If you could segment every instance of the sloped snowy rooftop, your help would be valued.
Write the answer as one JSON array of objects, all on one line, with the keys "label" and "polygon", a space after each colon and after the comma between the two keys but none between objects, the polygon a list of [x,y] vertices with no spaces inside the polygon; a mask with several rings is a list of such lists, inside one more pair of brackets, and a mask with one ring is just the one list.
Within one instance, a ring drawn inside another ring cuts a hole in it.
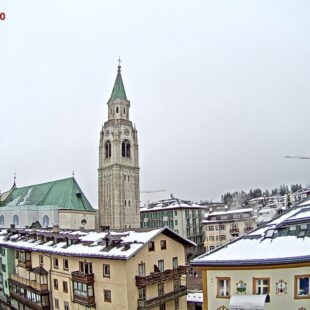
[{"label": "sloped snowy rooftop", "polygon": [[[302,205],[296,205],[272,221],[260,227],[249,233],[244,235],[229,243],[210,252],[204,254],[195,259],[190,263],[193,265],[247,265],[270,264],[310,261],[310,212],[309,208]],[[287,225],[283,227],[282,223],[288,223],[295,218],[303,219],[307,222],[303,227],[303,233],[301,234],[301,228],[295,225],[291,230]]]},{"label": "sloped snowy rooftop", "polygon": [[[142,229],[133,229],[126,231],[94,232],[62,231],[55,233],[51,231],[41,230],[36,231],[37,235],[40,236],[45,233],[44,237],[49,237],[54,239],[42,241],[41,237],[33,236],[33,230],[15,230],[13,234],[6,231],[1,231],[0,236],[0,246],[10,247],[21,250],[27,250],[37,252],[45,252],[68,256],[76,256],[120,259],[127,260],[140,250],[150,241],[162,233],[170,237],[187,246],[195,245],[193,242],[180,236],[167,227],[164,228],[148,230]],[[67,243],[66,238],[69,235],[77,235],[78,239],[73,244]]]}]

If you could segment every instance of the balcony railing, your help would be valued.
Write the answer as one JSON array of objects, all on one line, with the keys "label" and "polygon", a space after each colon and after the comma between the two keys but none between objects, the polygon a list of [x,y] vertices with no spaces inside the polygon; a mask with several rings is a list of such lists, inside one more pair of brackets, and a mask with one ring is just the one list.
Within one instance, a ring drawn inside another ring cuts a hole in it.
[{"label": "balcony railing", "polygon": [[79,271],[75,271],[73,272],[72,273],[72,281],[80,282],[83,283],[90,284],[94,283],[94,274],[92,273],[86,274]]},{"label": "balcony railing", "polygon": [[24,286],[30,287],[34,289],[39,292],[43,292],[48,290],[48,285],[46,284],[42,284],[38,283],[34,280],[29,280],[21,277],[15,274],[10,274],[10,279],[18,283],[23,285]]},{"label": "balcony railing", "polygon": [[231,228],[230,231],[231,234],[238,234],[239,232],[239,228]]},{"label": "balcony railing", "polygon": [[178,266],[177,268],[173,269],[169,269],[162,272],[159,272],[153,273],[147,276],[136,276],[136,286],[141,287],[148,285],[149,285],[162,281],[176,277],[186,274],[186,266]]},{"label": "balcony railing", "polygon": [[151,309],[155,307],[157,307],[169,301],[179,298],[187,294],[187,289],[185,286],[181,286],[181,287],[177,289],[166,294],[161,295],[157,297],[146,300],[138,300],[138,310],[146,310]]},{"label": "balcony railing", "polygon": [[95,304],[95,296],[83,296],[77,295],[73,293],[73,302],[78,303],[82,305],[88,306],[88,307],[96,305]]},{"label": "balcony railing", "polygon": [[23,296],[18,294],[10,289],[10,297],[14,299],[20,303],[30,308],[30,309],[39,310],[50,310],[51,308],[49,304],[47,305],[43,305],[39,303],[36,303],[30,300],[29,300]]},{"label": "balcony railing", "polygon": [[253,228],[253,227],[248,226],[250,227],[245,227],[244,230],[244,232],[248,232],[254,229]]},{"label": "balcony railing", "polygon": [[18,259],[18,266],[26,268],[31,268],[32,266],[31,260],[24,260]]}]

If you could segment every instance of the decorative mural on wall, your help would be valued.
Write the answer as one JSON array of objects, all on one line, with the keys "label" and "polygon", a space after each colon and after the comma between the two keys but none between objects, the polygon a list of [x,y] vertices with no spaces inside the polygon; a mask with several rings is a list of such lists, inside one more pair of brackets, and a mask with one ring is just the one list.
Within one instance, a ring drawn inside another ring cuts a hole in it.
[{"label": "decorative mural on wall", "polygon": [[236,293],[239,294],[246,294],[246,283],[244,281],[240,280],[238,280],[240,281],[236,283]]},{"label": "decorative mural on wall", "polygon": [[276,294],[280,296],[286,295],[287,293],[287,282],[282,279],[281,279],[277,282],[276,283]]}]

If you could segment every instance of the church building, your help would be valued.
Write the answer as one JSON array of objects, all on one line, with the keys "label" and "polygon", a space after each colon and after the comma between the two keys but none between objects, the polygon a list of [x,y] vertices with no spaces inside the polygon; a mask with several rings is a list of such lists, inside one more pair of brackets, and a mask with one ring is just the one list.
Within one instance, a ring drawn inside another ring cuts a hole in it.
[{"label": "church building", "polygon": [[99,160],[98,178],[99,218],[99,222],[101,226],[109,226],[115,229],[132,228],[136,228],[140,226],[140,200],[139,177],[138,146],[137,131],[129,118],[130,102],[127,98],[121,74],[121,66],[119,64],[115,82],[111,96],[107,103],[108,113],[108,119],[104,124],[100,133]]}]

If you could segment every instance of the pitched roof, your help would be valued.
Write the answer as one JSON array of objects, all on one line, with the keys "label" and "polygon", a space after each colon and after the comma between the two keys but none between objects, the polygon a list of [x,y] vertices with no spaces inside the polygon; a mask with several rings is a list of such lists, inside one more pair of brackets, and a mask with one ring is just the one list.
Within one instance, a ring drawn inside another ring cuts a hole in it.
[{"label": "pitched roof", "polygon": [[121,74],[120,66],[119,65],[117,75],[112,92],[110,100],[121,99],[127,99],[125,90]]},{"label": "pitched roof", "polygon": [[[194,242],[182,237],[167,227],[156,229],[148,229],[140,228],[124,230],[115,230],[107,232],[85,231],[61,231],[54,233],[50,230],[43,229],[41,230],[36,230],[36,235],[41,237],[44,233],[48,237],[57,239],[56,243],[52,240],[44,241],[34,235],[32,230],[26,229],[10,231],[6,230],[0,231],[0,246],[12,248],[20,250],[26,250],[36,252],[50,253],[67,256],[103,258],[127,260],[134,256],[148,244],[152,240],[161,234],[163,234],[186,246],[192,246],[196,245]],[[68,235],[73,235],[77,237],[73,244],[67,244],[66,239],[71,239]],[[108,238],[109,243],[104,242]]]},{"label": "pitched roof", "polygon": [[193,260],[191,264],[195,266],[236,266],[249,265],[253,266],[262,265],[285,264],[291,263],[310,262],[310,198],[307,206],[305,203],[296,205],[282,214],[277,218],[238,238],[233,241],[214,250],[206,253]]},{"label": "pitched roof", "polygon": [[2,204],[2,207],[9,210],[13,208],[17,209],[21,208],[42,207],[46,207],[56,209],[66,209],[82,211],[95,211],[85,196],[74,178],[70,178],[44,183],[14,189]]}]

